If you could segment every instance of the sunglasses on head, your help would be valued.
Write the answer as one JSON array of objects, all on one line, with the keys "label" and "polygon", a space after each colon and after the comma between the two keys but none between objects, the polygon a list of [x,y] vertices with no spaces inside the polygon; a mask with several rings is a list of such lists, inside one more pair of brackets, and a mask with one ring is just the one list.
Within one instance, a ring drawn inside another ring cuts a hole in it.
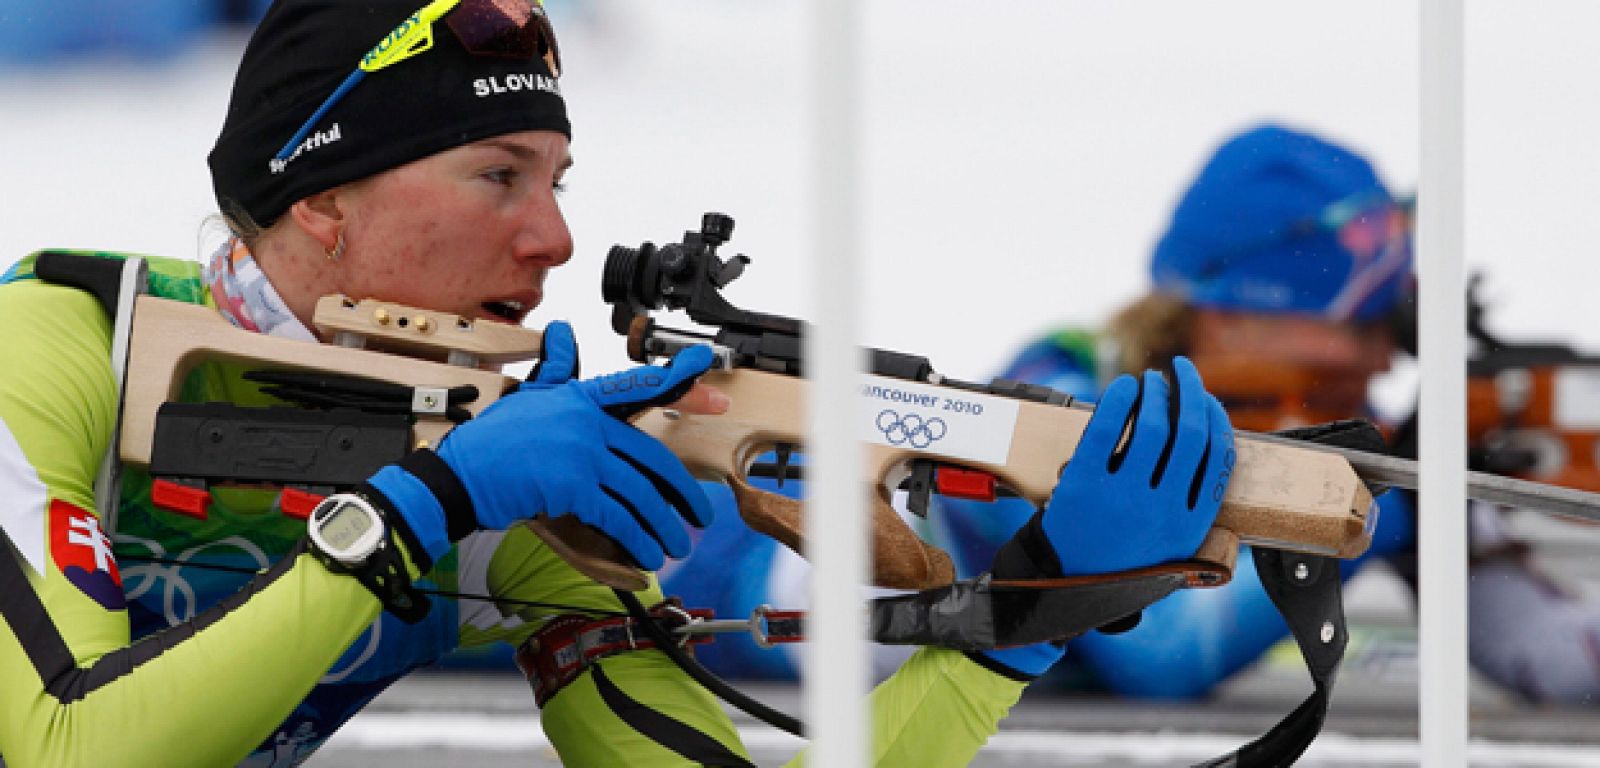
[{"label": "sunglasses on head", "polygon": [[1359,195],[1334,202],[1323,209],[1318,216],[1297,225],[1297,233],[1305,234],[1317,229],[1332,233],[1342,246],[1360,258],[1371,258],[1399,239],[1409,239],[1412,227],[1414,201],[1408,198],[1396,200],[1380,193]]},{"label": "sunglasses on head", "polygon": [[1386,195],[1380,194],[1346,199],[1324,208],[1319,222],[1320,228],[1333,234],[1338,241],[1354,258],[1350,273],[1323,313],[1334,320],[1347,320],[1354,316],[1365,302],[1389,283],[1395,275],[1410,269],[1412,261],[1412,236],[1414,217],[1414,202],[1412,198],[1391,199]]},{"label": "sunglasses on head", "polygon": [[524,59],[542,58],[553,77],[561,75],[560,55],[554,32],[540,0],[433,0],[406,19],[363,56],[355,69],[327,98],[274,157],[275,162],[286,163],[327,113],[369,73],[378,71],[430,50],[434,41],[434,23],[442,19],[469,53],[479,56]]}]

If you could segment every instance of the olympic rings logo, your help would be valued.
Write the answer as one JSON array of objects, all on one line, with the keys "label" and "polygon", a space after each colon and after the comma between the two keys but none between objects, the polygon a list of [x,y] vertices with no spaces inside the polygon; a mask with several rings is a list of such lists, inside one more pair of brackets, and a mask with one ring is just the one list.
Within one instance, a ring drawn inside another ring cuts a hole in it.
[{"label": "olympic rings logo", "polygon": [[924,449],[947,434],[948,428],[943,419],[937,417],[926,419],[919,415],[911,413],[902,416],[892,409],[884,409],[877,416],[876,427],[885,437],[891,445],[908,444],[915,449]]},{"label": "olympic rings logo", "polygon": [[[136,565],[122,569],[125,597],[131,604],[164,582],[163,607],[164,617],[170,627],[195,618],[201,596],[184,575],[183,568],[196,555],[207,550],[229,548],[240,550],[249,556],[258,568],[267,568],[272,561],[261,548],[242,536],[231,536],[217,541],[205,543],[182,551],[168,563],[152,563]],[[344,669],[330,669],[318,682],[323,683],[339,682],[352,674],[376,654],[381,642],[381,615],[364,634],[367,639],[364,647]],[[148,550],[153,558],[165,558],[166,550],[159,542],[130,535],[117,535],[116,542],[123,544],[137,544]]]}]

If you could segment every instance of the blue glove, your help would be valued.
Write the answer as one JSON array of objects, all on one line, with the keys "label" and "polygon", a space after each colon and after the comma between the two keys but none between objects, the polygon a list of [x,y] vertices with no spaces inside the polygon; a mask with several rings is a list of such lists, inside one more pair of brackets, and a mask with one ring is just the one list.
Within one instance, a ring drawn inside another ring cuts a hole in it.
[{"label": "blue glove", "polygon": [[705,493],[683,465],[663,444],[623,420],[640,410],[677,401],[709,367],[713,357],[708,347],[696,346],[679,353],[667,366],[646,366],[579,382],[577,349],[570,325],[553,321],[544,332],[541,359],[526,383],[452,431],[441,443],[435,460],[419,450],[398,465],[387,466],[368,481],[399,510],[428,554],[436,560],[453,541],[478,528],[502,529],[522,519],[569,514],[608,535],[644,569],[660,569],[665,555],[686,556],[691,542],[679,516],[702,528],[714,514]]},{"label": "blue glove", "polygon": [[[1219,402],[1205,390],[1198,374],[1186,357],[1173,360],[1175,376],[1171,385],[1157,372],[1147,371],[1141,380],[1124,374],[1105,391],[1048,504],[997,553],[992,570],[997,578],[1050,578],[1122,571],[1190,557],[1197,551],[1219,510],[1235,459],[1231,424]],[[1050,642],[983,653],[1023,677],[1042,675],[1065,651]],[[1129,439],[1119,447],[1124,432]]]},{"label": "blue glove", "polygon": [[[1171,387],[1158,372],[1146,371],[1141,382],[1125,374],[1105,391],[1040,520],[1063,576],[1121,571],[1186,558],[1197,552],[1220,507],[1235,458],[1231,425],[1219,402],[1206,391],[1191,361],[1179,356],[1172,361],[1176,375]],[[1130,420],[1133,425],[1128,443],[1119,450],[1118,442]]]}]

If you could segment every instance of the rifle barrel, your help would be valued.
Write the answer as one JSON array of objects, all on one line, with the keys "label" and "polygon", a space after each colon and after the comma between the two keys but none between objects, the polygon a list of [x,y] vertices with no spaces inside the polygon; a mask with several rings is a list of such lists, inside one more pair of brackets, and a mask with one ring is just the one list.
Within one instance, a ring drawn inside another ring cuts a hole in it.
[{"label": "rifle barrel", "polygon": [[[1600,493],[1596,493],[1470,470],[1467,474],[1467,497],[1477,500],[1534,510],[1555,515],[1600,521]],[[1348,461],[1362,479],[1376,483],[1416,490],[1418,486],[1418,463],[1412,460],[1264,434],[1250,433],[1252,439],[1290,444],[1305,448],[1338,454]]]}]

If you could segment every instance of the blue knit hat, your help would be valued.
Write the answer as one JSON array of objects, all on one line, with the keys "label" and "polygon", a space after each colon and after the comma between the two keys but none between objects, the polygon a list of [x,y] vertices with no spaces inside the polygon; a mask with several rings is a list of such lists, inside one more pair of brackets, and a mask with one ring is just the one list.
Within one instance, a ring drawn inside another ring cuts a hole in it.
[{"label": "blue knit hat", "polygon": [[1309,313],[1340,321],[1378,319],[1402,298],[1412,272],[1409,223],[1367,161],[1342,147],[1274,125],[1263,125],[1236,136],[1219,148],[1177,205],[1169,228],[1156,248],[1150,271],[1155,289],[1201,306],[1252,311]]}]

